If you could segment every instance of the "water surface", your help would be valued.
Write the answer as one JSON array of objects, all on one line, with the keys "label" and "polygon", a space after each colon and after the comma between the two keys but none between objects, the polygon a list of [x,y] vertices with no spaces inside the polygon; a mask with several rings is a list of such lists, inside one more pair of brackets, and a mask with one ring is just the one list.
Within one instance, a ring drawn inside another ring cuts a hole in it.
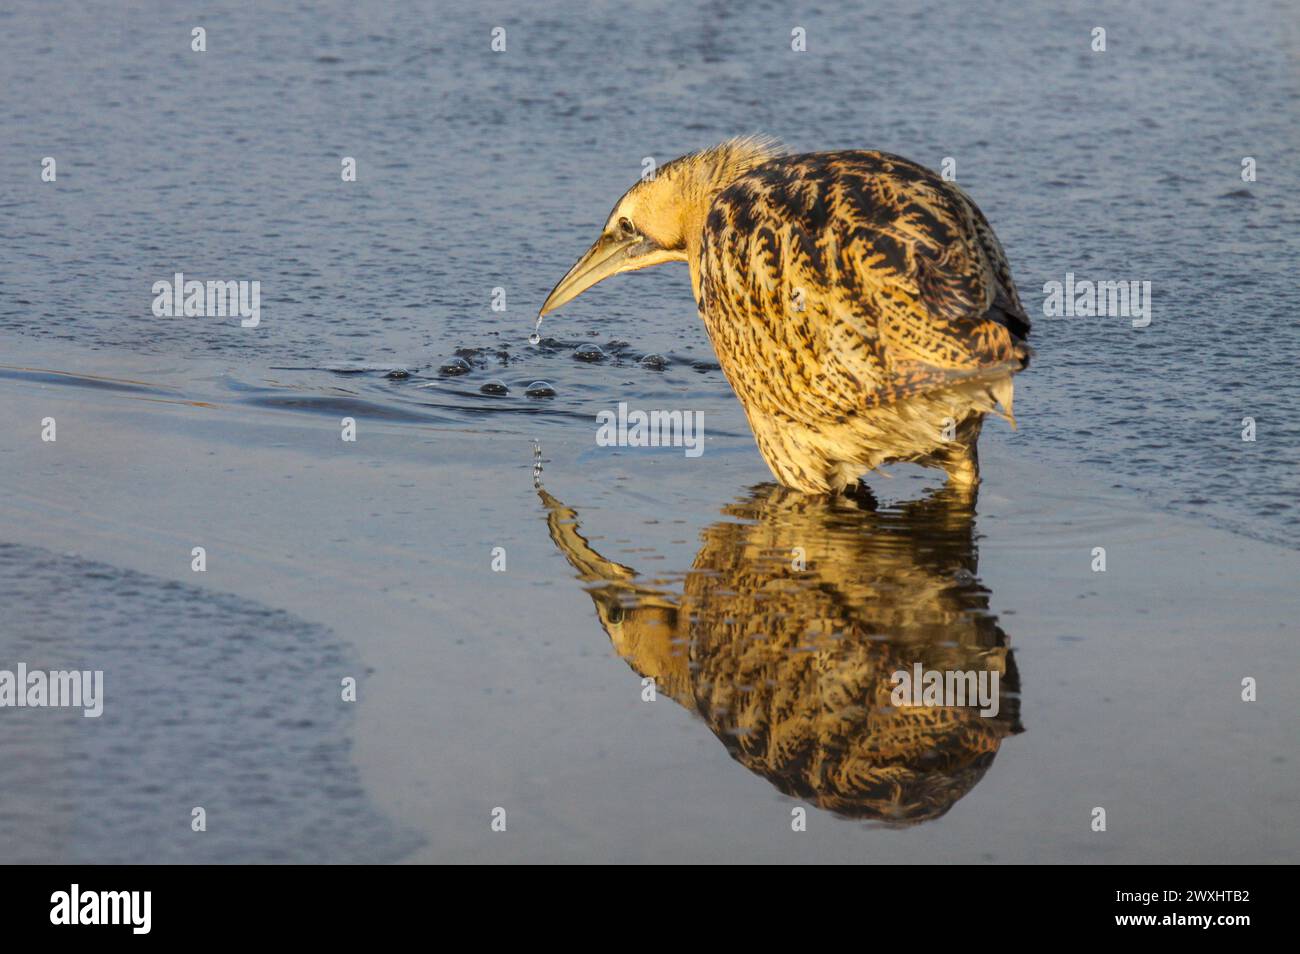
[{"label": "water surface", "polygon": [[[792,10],[781,4],[210,4],[199,13],[146,1],[58,8],[23,1],[0,12],[0,484],[0,587],[12,595],[0,633],[0,661],[43,655],[116,673],[98,735],[51,712],[25,712],[0,743],[25,757],[0,761],[0,843],[18,856],[83,860],[1020,860],[1282,860],[1295,857],[1295,618],[1297,425],[1298,27],[1285,2],[1226,9],[1199,4],[971,5]],[[537,306],[643,168],[737,133],[775,133],[800,150],[877,147],[938,167],[945,156],[999,232],[1032,317],[1040,313],[1043,283],[1076,277],[1152,282],[1153,320],[1035,318],[1035,364],[1017,380],[1017,432],[991,421],[984,438],[985,488],[973,512],[946,504],[929,479],[900,470],[874,512],[818,508],[776,492],[697,319],[684,267],[607,281],[547,320],[538,346],[527,341]],[[879,674],[904,657],[987,663],[1004,671],[1005,716],[987,725],[899,723],[879,702]],[[704,412],[705,454],[595,446],[595,414],[618,404]],[[151,285],[175,274],[262,282],[262,321],[153,317]],[[184,840],[198,798],[229,806],[203,848]],[[367,675],[353,709],[335,699],[339,667]],[[175,726],[156,695],[185,691],[191,719]],[[1259,703],[1239,702],[1241,678],[1268,675]],[[1112,812],[1106,837],[1087,827],[1095,805]],[[542,492],[532,486],[533,440],[543,447]],[[795,805],[812,809],[808,832],[789,830]],[[59,420],[56,445],[37,438],[45,415]],[[203,577],[188,568],[197,544],[211,555]],[[662,677],[656,703],[641,701],[646,675]],[[492,808],[508,809],[508,833],[489,830]],[[1108,548],[1108,573],[1091,572],[1093,547]],[[1094,25],[1108,28],[1106,53],[1088,48]],[[45,155],[58,158],[58,182],[40,182]],[[792,27],[808,30],[808,52],[790,51]],[[340,180],[341,157],[357,158],[358,181]],[[207,53],[189,50],[193,26],[207,29]],[[358,421],[359,441],[340,441],[341,418]],[[1257,159],[1258,182],[1240,180],[1244,156]],[[496,25],[507,27],[507,52],[488,47]],[[1241,441],[1242,418],[1256,419],[1258,440]],[[809,559],[797,572],[783,557],[798,546]]]}]

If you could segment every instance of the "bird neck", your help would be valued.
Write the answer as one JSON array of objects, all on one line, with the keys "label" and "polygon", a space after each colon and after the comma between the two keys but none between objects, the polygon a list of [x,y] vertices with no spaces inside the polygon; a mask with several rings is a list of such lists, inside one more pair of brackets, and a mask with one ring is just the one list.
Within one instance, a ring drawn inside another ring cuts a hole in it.
[{"label": "bird neck", "polygon": [[696,300],[700,302],[701,270],[701,256],[707,220],[716,198],[742,176],[747,169],[705,167],[697,178],[684,189],[680,207],[680,226],[685,246],[683,251],[690,270],[692,287]]},{"label": "bird neck", "polygon": [[696,300],[700,302],[701,276],[701,257],[704,235],[704,229],[707,217],[715,192],[698,200],[684,216],[683,228],[686,244],[685,254],[689,269],[693,293]]},{"label": "bird neck", "polygon": [[700,258],[707,219],[717,196],[755,168],[777,157],[781,149],[775,141],[759,137],[730,140],[715,147],[682,159],[673,172],[679,177],[677,209],[677,224],[684,241],[684,252],[691,270],[692,286],[698,302],[700,292]]}]

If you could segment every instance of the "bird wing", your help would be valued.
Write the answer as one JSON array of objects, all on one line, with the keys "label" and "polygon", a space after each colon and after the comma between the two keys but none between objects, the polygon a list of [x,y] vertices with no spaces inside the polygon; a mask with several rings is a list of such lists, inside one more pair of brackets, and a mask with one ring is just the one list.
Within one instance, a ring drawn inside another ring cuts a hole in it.
[{"label": "bird wing", "polygon": [[701,306],[720,351],[747,339],[774,360],[793,388],[818,392],[826,401],[799,401],[791,416],[842,415],[844,407],[870,407],[974,377],[998,376],[1023,366],[1028,353],[1021,343],[1029,328],[1001,246],[977,207],[961,190],[918,165],[885,153],[856,151],[782,158],[749,173],[716,197],[706,221],[701,252]]}]

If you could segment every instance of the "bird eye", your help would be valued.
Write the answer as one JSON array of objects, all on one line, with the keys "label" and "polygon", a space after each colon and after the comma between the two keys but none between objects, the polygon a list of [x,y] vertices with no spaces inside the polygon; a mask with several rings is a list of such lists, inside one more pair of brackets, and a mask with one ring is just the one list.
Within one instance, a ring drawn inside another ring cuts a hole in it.
[{"label": "bird eye", "polygon": [[617,224],[620,233],[625,237],[630,237],[634,235],[636,231],[631,220],[626,217],[621,217]]},{"label": "bird eye", "polygon": [[608,614],[610,624],[618,624],[622,622],[624,617],[624,612],[623,607],[619,604],[615,603],[609,607]]}]

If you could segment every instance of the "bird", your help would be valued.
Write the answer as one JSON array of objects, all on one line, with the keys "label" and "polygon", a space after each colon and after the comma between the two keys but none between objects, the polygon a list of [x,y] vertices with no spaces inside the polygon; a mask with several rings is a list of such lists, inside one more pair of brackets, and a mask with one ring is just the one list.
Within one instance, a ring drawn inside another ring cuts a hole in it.
[{"label": "bird", "polygon": [[611,275],[675,261],[687,262],[697,308],[724,374],[739,399],[761,454],[779,484],[808,494],[869,494],[861,478],[890,463],[909,462],[943,469],[950,484],[969,493],[980,483],[977,441],[986,413],[1000,413],[1014,426],[1012,376],[1029,365],[1029,324],[1001,244],[982,212],[959,186],[915,162],[878,150],[853,150],[792,154],[772,137],[749,135],[680,157],[634,184],[616,203],[595,242],[554,287],[540,309],[537,321]]},{"label": "bird", "polygon": [[[841,816],[903,828],[941,817],[982,779],[1006,739],[1023,731],[1020,714],[1020,676],[1008,636],[989,607],[991,594],[979,579],[972,502],[953,487],[942,487],[893,509],[870,511],[841,496],[814,496],[767,482],[722,509],[723,517],[701,532],[702,545],[678,588],[602,556],[582,533],[578,512],[538,486],[552,542],[582,580],[615,653],[661,693],[699,717],[736,760],[783,792]],[[969,705],[897,706],[891,697],[896,674],[918,663],[928,670],[998,672],[999,711],[987,716]]]}]

